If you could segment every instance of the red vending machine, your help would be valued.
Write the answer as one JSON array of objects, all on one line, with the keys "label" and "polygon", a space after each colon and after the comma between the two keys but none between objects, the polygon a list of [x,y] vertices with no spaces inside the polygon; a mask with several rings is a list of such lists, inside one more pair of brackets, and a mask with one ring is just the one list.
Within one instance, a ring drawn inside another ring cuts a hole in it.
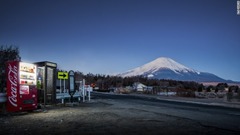
[{"label": "red vending machine", "polygon": [[22,111],[33,110],[37,108],[37,93],[36,82],[37,84],[36,77],[36,65],[33,64],[16,61],[12,61],[7,63],[7,67],[6,71],[7,75],[7,102],[6,107],[7,111],[12,112]]}]

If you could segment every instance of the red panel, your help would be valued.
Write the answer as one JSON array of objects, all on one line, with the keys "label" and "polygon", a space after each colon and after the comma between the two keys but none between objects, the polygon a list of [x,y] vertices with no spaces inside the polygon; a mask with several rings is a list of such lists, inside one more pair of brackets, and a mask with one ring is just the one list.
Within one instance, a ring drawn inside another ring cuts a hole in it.
[{"label": "red panel", "polygon": [[21,99],[21,106],[23,111],[26,110],[33,110],[37,108],[37,92],[36,85],[31,85],[33,86],[29,86],[29,94],[20,94],[21,96],[20,101]]},{"label": "red panel", "polygon": [[19,66],[19,62],[17,61],[7,62],[6,72],[7,74],[7,102],[6,107],[7,111],[12,112],[19,111],[20,109],[20,107],[19,102],[20,104],[19,97]]}]

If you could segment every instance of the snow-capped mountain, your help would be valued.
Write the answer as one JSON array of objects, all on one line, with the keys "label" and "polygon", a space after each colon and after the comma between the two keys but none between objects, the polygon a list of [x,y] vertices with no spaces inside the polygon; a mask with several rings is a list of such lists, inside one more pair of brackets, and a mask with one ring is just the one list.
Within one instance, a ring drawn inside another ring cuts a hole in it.
[{"label": "snow-capped mountain", "polygon": [[175,61],[170,58],[162,57],[160,57],[155,60],[144,65],[128,71],[124,73],[119,74],[119,76],[125,77],[136,76],[140,76],[140,75],[145,77],[161,79],[168,79],[177,80],[188,81],[207,82],[225,82],[227,81],[213,74],[205,72],[200,72],[196,70],[189,68]]}]

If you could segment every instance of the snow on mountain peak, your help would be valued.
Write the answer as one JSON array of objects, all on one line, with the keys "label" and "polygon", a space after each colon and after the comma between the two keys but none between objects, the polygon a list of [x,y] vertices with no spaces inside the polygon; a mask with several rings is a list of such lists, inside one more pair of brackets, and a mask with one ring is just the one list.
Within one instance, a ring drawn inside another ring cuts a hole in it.
[{"label": "snow on mountain peak", "polygon": [[132,76],[143,75],[145,73],[153,73],[161,69],[169,69],[175,72],[176,73],[182,72],[186,73],[191,72],[199,73],[194,70],[186,67],[186,66],[183,65],[178,63],[170,58],[164,57],[160,57],[144,65],[128,71],[126,73],[125,72],[123,76]]},{"label": "snow on mountain peak", "polygon": [[124,77],[139,76],[141,75],[149,78],[164,79],[180,80],[187,81],[210,82],[225,82],[227,81],[213,74],[205,72],[200,72],[193,69],[187,67],[179,63],[178,63],[170,58],[164,57],[160,57],[144,65],[128,71],[124,73],[119,74],[119,76]]},{"label": "snow on mountain peak", "polygon": [[155,60],[145,65],[146,67],[146,65],[151,67],[155,67],[159,69],[162,68],[166,68],[170,69],[174,71],[181,71],[186,72],[191,71],[195,72],[192,69],[188,68],[187,67],[183,65],[178,63],[172,59],[170,58],[165,57],[161,57],[159,58],[158,58]]}]

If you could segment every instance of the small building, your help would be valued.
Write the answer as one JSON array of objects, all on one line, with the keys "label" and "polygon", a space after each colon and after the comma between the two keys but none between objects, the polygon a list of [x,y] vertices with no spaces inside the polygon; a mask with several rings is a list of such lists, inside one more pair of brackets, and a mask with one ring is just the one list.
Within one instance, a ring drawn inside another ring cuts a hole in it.
[{"label": "small building", "polygon": [[147,86],[139,82],[135,82],[133,85],[133,89],[139,92],[142,92],[147,89]]}]

